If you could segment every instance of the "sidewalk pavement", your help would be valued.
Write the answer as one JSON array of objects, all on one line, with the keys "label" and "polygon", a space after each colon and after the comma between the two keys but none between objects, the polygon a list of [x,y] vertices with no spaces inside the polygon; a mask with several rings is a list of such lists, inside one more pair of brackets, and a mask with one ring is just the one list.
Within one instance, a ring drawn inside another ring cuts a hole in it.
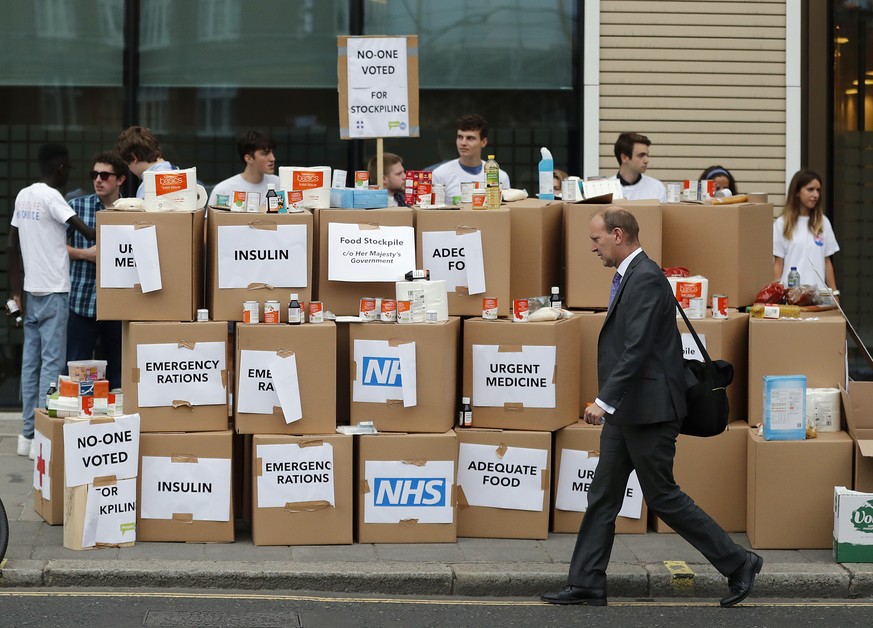
[{"label": "sidewalk pavement", "polygon": [[[355,544],[347,546],[254,547],[248,530],[240,523],[234,544],[136,543],[134,547],[81,551],[64,549],[62,526],[47,526],[32,508],[32,461],[16,455],[16,439],[20,429],[20,415],[0,412],[0,493],[10,522],[11,536],[0,587],[157,587],[286,590],[409,595],[532,597],[564,586],[575,535],[551,534],[547,540],[458,539],[455,544]],[[608,593],[612,598],[721,598],[727,591],[726,580],[677,534],[617,535],[610,563]],[[759,550],[766,563],[755,584],[751,598],[842,598],[873,597],[873,564],[835,564],[829,550]],[[739,544],[749,546],[746,534],[732,535]],[[670,564],[665,561],[683,561],[687,566]]]}]

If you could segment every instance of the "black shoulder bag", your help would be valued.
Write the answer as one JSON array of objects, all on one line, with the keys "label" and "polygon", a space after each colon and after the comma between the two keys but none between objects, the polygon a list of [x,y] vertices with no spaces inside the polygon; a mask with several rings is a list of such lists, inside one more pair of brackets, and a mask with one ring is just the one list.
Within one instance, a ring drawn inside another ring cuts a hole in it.
[{"label": "black shoulder bag", "polygon": [[704,437],[716,436],[725,431],[728,422],[729,406],[726,390],[733,378],[733,367],[729,362],[722,360],[712,361],[681,306],[677,302],[677,307],[695,341],[704,361],[684,359],[684,363],[689,387],[686,392],[687,414],[682,423],[680,433],[693,436]]}]

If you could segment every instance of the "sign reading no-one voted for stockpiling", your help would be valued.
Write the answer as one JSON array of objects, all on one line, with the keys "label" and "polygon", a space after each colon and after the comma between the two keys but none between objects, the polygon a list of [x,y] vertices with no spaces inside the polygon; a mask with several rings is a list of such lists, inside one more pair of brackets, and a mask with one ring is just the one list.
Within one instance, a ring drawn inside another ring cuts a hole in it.
[{"label": "sign reading no-one voted for stockpiling", "polygon": [[89,420],[71,422],[64,425],[65,476],[67,488],[92,483],[96,477],[135,478],[138,470],[140,422],[139,413],[117,417],[110,422],[93,423]]},{"label": "sign reading no-one voted for stockpiling", "polygon": [[332,281],[363,282],[394,282],[403,280],[407,271],[416,267],[414,229],[410,226],[378,226],[338,223],[328,224],[328,279]]}]

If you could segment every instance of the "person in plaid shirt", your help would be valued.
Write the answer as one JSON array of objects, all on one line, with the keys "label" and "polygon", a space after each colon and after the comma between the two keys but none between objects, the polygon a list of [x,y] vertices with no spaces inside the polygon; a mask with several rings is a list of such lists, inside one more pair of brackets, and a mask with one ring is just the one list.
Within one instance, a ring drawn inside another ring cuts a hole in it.
[{"label": "person in plaid shirt", "polygon": [[[68,229],[71,285],[67,334],[67,361],[93,359],[98,339],[107,363],[106,376],[112,388],[121,387],[121,321],[96,320],[96,244],[72,229]],[[69,204],[76,213],[89,227],[96,228],[96,212],[111,206],[120,196],[120,190],[129,173],[128,166],[116,152],[102,152],[95,155],[93,168],[90,173],[95,193],[71,200]]]}]

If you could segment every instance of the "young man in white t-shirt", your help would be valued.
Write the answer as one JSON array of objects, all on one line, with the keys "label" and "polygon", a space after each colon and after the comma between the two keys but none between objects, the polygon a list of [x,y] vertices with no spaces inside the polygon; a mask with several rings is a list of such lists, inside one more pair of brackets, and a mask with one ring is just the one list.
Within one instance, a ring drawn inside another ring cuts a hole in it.
[{"label": "young man in white t-shirt", "polygon": [[[68,224],[89,240],[95,240],[95,229],[87,226],[67,203],[59,190],[66,185],[71,167],[67,148],[56,144],[46,144],[39,149],[39,163],[42,180],[21,190],[17,196],[8,239],[7,251],[13,298],[24,311],[24,337],[21,378],[23,427],[18,439],[17,453],[34,459],[34,410],[43,404],[50,383],[57,380],[64,366],[70,283],[69,259],[66,245]],[[27,293],[26,307],[22,307],[22,287]],[[24,279],[22,286],[22,269],[19,261],[23,261]]]},{"label": "young man in white t-shirt", "polygon": [[[275,143],[272,138],[258,131],[248,131],[238,140],[238,149],[240,157],[244,164],[243,172],[220,182],[213,188],[209,198],[209,206],[228,207],[232,200],[232,196],[234,191],[254,192],[259,193],[263,204],[269,183],[275,184],[275,189],[279,189],[279,177],[274,174],[275,168]],[[218,196],[228,197],[226,202]]]},{"label": "young man in white t-shirt", "polygon": [[[479,182],[483,188],[485,184],[484,162],[482,158],[483,150],[488,144],[488,123],[482,116],[474,114],[461,117],[457,122],[456,146],[460,158],[443,163],[433,170],[432,184],[445,184],[445,198],[448,203],[453,203],[454,196],[461,197],[460,184],[466,182]],[[499,175],[499,182],[501,190],[510,188],[510,179],[507,173],[501,169]]]},{"label": "young man in white t-shirt", "polygon": [[662,182],[645,174],[648,169],[650,141],[646,136],[636,133],[621,133],[614,145],[614,153],[619,165],[619,170],[615,177],[620,181],[624,198],[628,200],[657,200],[661,202],[666,202],[666,189]]}]

